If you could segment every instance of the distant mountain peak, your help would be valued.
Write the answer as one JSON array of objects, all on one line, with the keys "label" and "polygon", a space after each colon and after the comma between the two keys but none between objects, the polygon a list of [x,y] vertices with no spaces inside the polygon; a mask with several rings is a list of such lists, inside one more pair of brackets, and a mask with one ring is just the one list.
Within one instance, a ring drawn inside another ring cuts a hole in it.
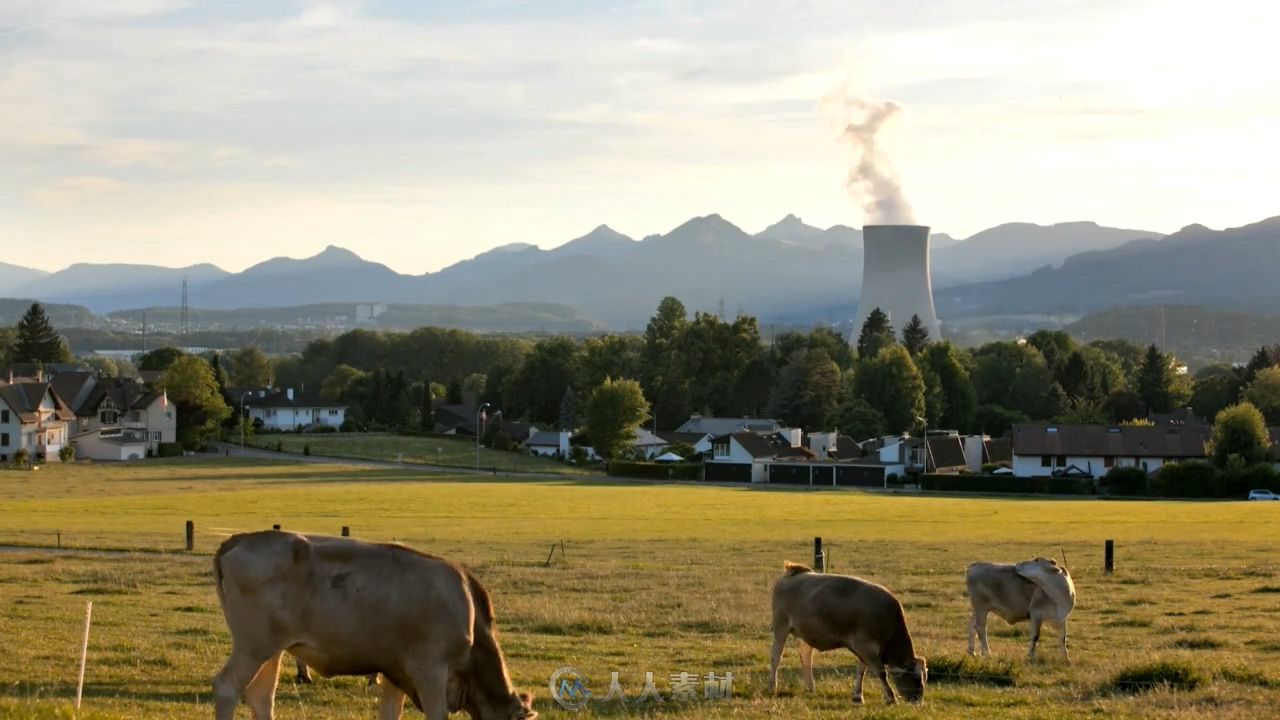
[{"label": "distant mountain peak", "polygon": [[797,215],[789,213],[783,218],[756,234],[756,237],[786,240],[793,240],[815,236],[822,233],[822,229],[805,223]]},{"label": "distant mountain peak", "polygon": [[570,253],[577,254],[603,256],[610,256],[629,251],[638,244],[630,237],[616,231],[605,224],[601,224],[585,235],[573,239],[553,249],[554,253],[563,254]]}]

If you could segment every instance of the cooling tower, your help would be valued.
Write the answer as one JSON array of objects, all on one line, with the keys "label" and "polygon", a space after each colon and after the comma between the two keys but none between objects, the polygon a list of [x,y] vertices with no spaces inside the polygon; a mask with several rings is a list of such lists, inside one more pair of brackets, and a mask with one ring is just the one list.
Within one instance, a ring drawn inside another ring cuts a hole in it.
[{"label": "cooling tower", "polygon": [[912,225],[868,225],[863,228],[864,258],[863,277],[857,317],[850,340],[855,344],[868,315],[877,307],[887,314],[898,338],[914,314],[920,317],[932,340],[941,339],[941,333],[932,295],[929,244],[929,227]]}]

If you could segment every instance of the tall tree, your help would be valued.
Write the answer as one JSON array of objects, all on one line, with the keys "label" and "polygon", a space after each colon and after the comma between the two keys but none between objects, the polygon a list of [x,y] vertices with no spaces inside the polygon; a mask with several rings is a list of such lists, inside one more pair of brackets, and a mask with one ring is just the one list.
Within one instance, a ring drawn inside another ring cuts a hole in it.
[{"label": "tall tree", "polygon": [[827,418],[826,427],[859,441],[877,437],[885,433],[886,422],[884,416],[862,398],[854,396],[845,399]]},{"label": "tall tree", "polygon": [[983,346],[974,352],[974,364],[971,374],[980,405],[997,405],[1035,419],[1049,419],[1057,412],[1049,393],[1054,384],[1053,374],[1039,350],[1029,344],[1021,344],[1014,342],[995,342]]},{"label": "tall tree", "polygon": [[839,367],[822,348],[797,352],[783,370],[775,386],[768,413],[791,426],[814,431],[821,429],[823,424],[841,400],[841,379]]},{"label": "tall tree", "polygon": [[918,315],[913,314],[907,326],[902,331],[902,343],[913,357],[923,352],[930,342],[929,332]]},{"label": "tall tree", "polygon": [[1065,331],[1040,330],[1027,337],[1027,344],[1039,350],[1049,368],[1057,372],[1069,358],[1078,348],[1076,341]]},{"label": "tall tree", "polygon": [[857,343],[858,357],[864,359],[874,359],[882,348],[888,347],[896,343],[893,329],[886,314],[878,307],[872,310],[865,321],[860,331]]},{"label": "tall tree", "polygon": [[1244,399],[1258,409],[1263,415],[1268,425],[1280,425],[1280,367],[1269,367],[1259,371],[1252,382],[1244,392]]},{"label": "tall tree", "polygon": [[1270,443],[1270,438],[1263,415],[1256,407],[1246,402],[1222,410],[1216,417],[1210,440],[1206,449],[1213,460],[1220,467],[1225,467],[1234,460],[1249,465],[1261,462],[1266,459]]},{"label": "tall tree", "polygon": [[539,341],[527,355],[511,383],[512,395],[508,400],[511,404],[503,409],[508,417],[524,416],[534,424],[555,425],[559,419],[560,404],[565,388],[571,386],[580,373],[581,349],[577,343],[565,336]]},{"label": "tall tree", "polygon": [[232,412],[218,391],[217,384],[210,364],[198,356],[184,355],[173,362],[164,372],[158,384],[166,394],[168,401],[177,405],[177,435],[180,442],[189,449],[198,448],[217,438],[219,426]]},{"label": "tall tree", "polygon": [[1166,413],[1173,408],[1175,374],[1170,357],[1161,351],[1154,345],[1150,345],[1137,374],[1136,389],[1148,413]]},{"label": "tall tree", "polygon": [[686,395],[693,410],[714,415],[729,415],[736,405],[733,392],[744,369],[748,367],[751,360],[765,353],[755,317],[740,316],[730,323],[720,320],[717,316],[698,312],[686,329],[678,350],[685,364],[682,374],[688,383]]},{"label": "tall tree", "polygon": [[1263,370],[1280,365],[1280,347],[1274,346],[1264,346],[1259,348],[1251,357],[1243,370],[1243,385],[1252,383],[1257,374]]},{"label": "tall tree", "polygon": [[432,432],[434,429],[434,404],[431,389],[431,385],[430,381],[424,378],[421,382],[416,385],[418,392],[419,413],[418,417],[419,429],[425,432]]},{"label": "tall tree", "polygon": [[16,329],[9,327],[0,327],[0,368],[7,368],[15,362],[17,362],[15,355],[15,348],[17,336]]},{"label": "tall tree", "polygon": [[838,330],[825,326],[818,326],[813,328],[806,339],[808,349],[823,349],[842,371],[848,370],[854,364],[855,358],[853,350],[848,341]]},{"label": "tall tree", "polygon": [[446,403],[452,405],[459,405],[463,403],[464,395],[463,387],[461,381],[456,377],[451,379],[447,387]]},{"label": "tall tree", "polygon": [[16,339],[14,343],[12,353],[14,361],[28,363],[65,363],[71,361],[71,353],[66,343],[53,327],[40,303],[33,303],[20,320],[16,329]]},{"label": "tall tree", "polygon": [[642,352],[642,383],[647,397],[652,401],[659,428],[667,429],[676,427],[687,418],[690,410],[689,396],[690,382],[686,374],[686,363],[682,348],[688,325],[687,310],[678,299],[668,296],[662,300],[646,327]]},{"label": "tall tree", "polygon": [[563,431],[574,431],[577,427],[577,418],[578,414],[577,403],[577,398],[571,385],[566,388],[560,404],[559,429]]},{"label": "tall tree", "polygon": [[976,390],[967,366],[971,360],[965,352],[947,341],[930,343],[917,361],[923,369],[927,369],[938,378],[941,395],[941,417],[936,421],[937,426],[964,432],[972,430],[978,403]]},{"label": "tall tree", "polygon": [[265,388],[272,386],[273,372],[271,361],[262,350],[255,346],[246,346],[228,353],[229,375],[231,386],[237,388]]},{"label": "tall tree", "polygon": [[143,354],[139,357],[138,366],[139,371],[165,371],[178,359],[186,355],[183,351],[175,347],[165,346]]},{"label": "tall tree", "polygon": [[885,430],[892,433],[909,430],[917,425],[917,418],[923,416],[925,410],[924,381],[909,353],[901,346],[893,345],[882,349],[874,358],[862,361],[857,372],[855,383],[857,394],[885,417]]},{"label": "tall tree", "polygon": [[1203,368],[1195,375],[1190,403],[1193,412],[1203,418],[1214,419],[1221,410],[1239,401],[1242,390],[1241,382],[1244,375],[1229,365],[1221,364]]},{"label": "tall tree", "polygon": [[639,383],[633,380],[614,380],[609,378],[591,392],[586,405],[586,418],[587,434],[596,452],[606,458],[618,457],[634,440],[636,430],[648,415],[649,407]]}]

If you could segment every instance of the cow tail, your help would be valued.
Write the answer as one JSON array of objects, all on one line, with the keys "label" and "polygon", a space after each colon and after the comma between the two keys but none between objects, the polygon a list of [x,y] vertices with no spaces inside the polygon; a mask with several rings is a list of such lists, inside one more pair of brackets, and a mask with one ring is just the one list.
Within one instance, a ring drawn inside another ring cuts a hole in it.
[{"label": "cow tail", "polygon": [[216,591],[220,604],[225,603],[225,594],[223,586],[224,575],[222,570],[221,563],[223,556],[237,545],[241,539],[241,535],[233,535],[221,544],[215,554],[212,560]]}]

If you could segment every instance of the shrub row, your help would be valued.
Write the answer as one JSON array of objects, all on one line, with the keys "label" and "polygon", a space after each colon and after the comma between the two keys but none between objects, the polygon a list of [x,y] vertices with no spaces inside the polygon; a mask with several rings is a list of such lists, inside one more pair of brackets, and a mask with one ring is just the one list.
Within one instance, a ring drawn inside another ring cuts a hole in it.
[{"label": "shrub row", "polygon": [[160,443],[157,448],[156,453],[158,457],[178,457],[183,455],[183,447],[181,443],[177,442],[171,442],[169,443]]},{"label": "shrub row", "polygon": [[1002,494],[1055,494],[1088,495],[1094,492],[1094,483],[1091,479],[1069,478],[1026,478],[1011,476],[926,474],[919,476],[920,487],[925,490],[959,492],[978,492]]},{"label": "shrub row", "polygon": [[672,480],[701,480],[702,467],[701,463],[660,463],[614,460],[608,463],[607,473],[611,476],[649,479]]},{"label": "shrub row", "polygon": [[1202,461],[1166,464],[1152,475],[1137,467],[1113,468],[1099,483],[1107,494],[1119,496],[1144,496],[1188,498],[1228,498],[1243,499],[1252,489],[1267,489],[1280,492],[1280,474],[1269,464],[1257,464],[1250,466],[1236,466],[1220,469]]}]

